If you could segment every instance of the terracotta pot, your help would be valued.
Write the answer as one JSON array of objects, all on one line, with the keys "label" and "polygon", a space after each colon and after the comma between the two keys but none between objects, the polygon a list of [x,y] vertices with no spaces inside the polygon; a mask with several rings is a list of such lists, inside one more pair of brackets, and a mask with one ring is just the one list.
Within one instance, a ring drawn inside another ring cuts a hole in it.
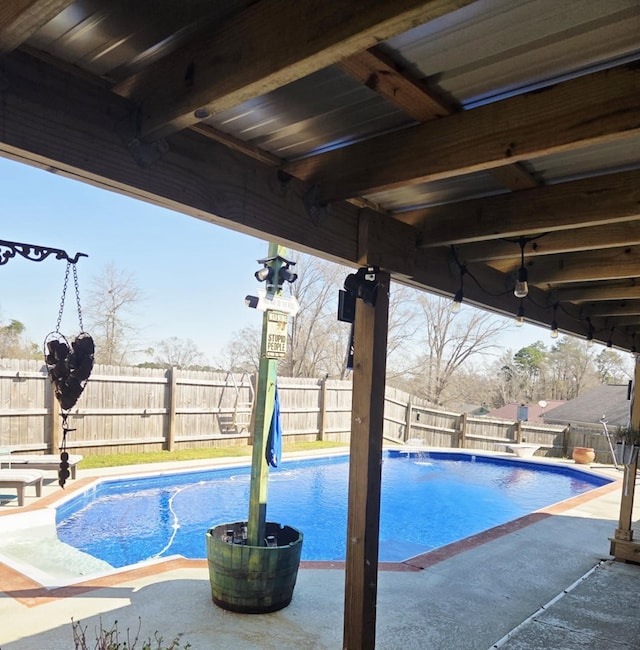
[{"label": "terracotta pot", "polygon": [[572,457],[576,464],[589,464],[593,462],[595,458],[595,453],[594,448],[580,447],[574,447]]}]

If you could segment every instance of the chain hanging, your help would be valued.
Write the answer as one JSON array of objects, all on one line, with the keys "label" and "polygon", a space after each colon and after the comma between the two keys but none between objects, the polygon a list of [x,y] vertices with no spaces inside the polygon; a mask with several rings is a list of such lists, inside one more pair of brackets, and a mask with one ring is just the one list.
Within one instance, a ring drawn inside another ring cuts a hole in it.
[{"label": "chain hanging", "polygon": [[80,298],[78,278],[76,265],[69,262],[67,262],[65,273],[62,293],[56,325],[56,332],[60,332],[60,328],[64,310],[69,277],[69,273],[71,266],[73,269],[73,276],[77,310],[80,330],[80,334],[84,332],[83,322]]},{"label": "chain hanging", "polygon": [[[67,434],[75,429],[69,427],[68,418],[70,410],[76,403],[84,389],[93,367],[95,346],[92,337],[84,331],[76,265],[68,260],[65,272],[62,294],[56,325],[56,330],[48,335],[45,340],[45,360],[56,398],[60,404],[62,424],[62,438],[59,450],[61,460],[58,473],[59,485],[64,488],[65,482],[70,477],[67,446]],[[64,309],[70,269],[73,266],[73,276],[80,332],[70,345],[67,339],[61,334],[60,330]]]}]

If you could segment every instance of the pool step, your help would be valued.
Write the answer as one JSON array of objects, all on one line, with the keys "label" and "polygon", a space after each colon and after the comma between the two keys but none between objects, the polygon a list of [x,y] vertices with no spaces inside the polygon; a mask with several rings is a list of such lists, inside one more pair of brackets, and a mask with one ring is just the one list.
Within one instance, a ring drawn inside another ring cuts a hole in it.
[{"label": "pool step", "polygon": [[58,586],[72,581],[77,582],[80,577],[113,571],[113,567],[106,562],[81,551],[53,537],[27,538],[21,539],[13,539],[5,544],[0,544],[0,561],[47,587]]}]

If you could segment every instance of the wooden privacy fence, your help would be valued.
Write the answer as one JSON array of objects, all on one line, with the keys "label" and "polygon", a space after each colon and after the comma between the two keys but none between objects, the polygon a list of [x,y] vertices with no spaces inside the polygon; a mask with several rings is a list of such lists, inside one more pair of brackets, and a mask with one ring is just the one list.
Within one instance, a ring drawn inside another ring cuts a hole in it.
[{"label": "wooden privacy fence", "polygon": [[[85,454],[238,445],[249,445],[255,377],[246,374],[218,373],[171,369],[163,370],[97,365],[77,405],[69,415],[69,449]],[[470,416],[429,406],[425,401],[388,386],[385,395],[385,417],[383,434],[386,440],[401,443],[414,442],[436,447],[457,447],[496,451],[509,442],[527,442],[541,445],[538,455],[561,457],[570,455],[574,445],[595,447],[598,462],[611,462],[606,440],[598,431],[574,430],[571,426],[546,425]],[[0,361],[0,447],[9,447],[17,451],[57,451],[60,437],[59,411],[43,364],[33,360],[4,360]],[[278,378],[283,434],[285,441],[319,440],[349,441],[351,422],[351,382],[327,379]]]}]

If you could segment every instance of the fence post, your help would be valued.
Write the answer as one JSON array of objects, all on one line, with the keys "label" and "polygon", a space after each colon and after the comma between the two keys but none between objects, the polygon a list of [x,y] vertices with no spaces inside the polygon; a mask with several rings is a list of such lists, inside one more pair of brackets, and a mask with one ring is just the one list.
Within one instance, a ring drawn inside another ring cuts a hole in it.
[{"label": "fence post", "polygon": [[410,396],[406,405],[405,418],[404,441],[406,443],[411,437],[412,413],[413,408]]},{"label": "fence post", "polygon": [[48,398],[49,412],[49,421],[50,437],[48,443],[49,453],[57,454],[59,450],[60,430],[59,405],[55,395],[53,384],[49,381],[47,376],[45,376],[46,386],[45,390]]},{"label": "fence post", "polygon": [[[258,373],[256,372],[251,374],[250,381],[252,385],[253,396],[252,410],[250,418],[249,427],[249,436],[247,442],[247,446],[253,446],[255,424],[256,418],[256,401],[255,397],[257,389],[258,377]],[[283,397],[284,391],[280,396],[281,406],[283,401]]]},{"label": "fence post", "polygon": [[516,432],[515,439],[517,444],[521,444],[522,442],[522,421],[517,419],[516,424]]},{"label": "fence post", "polygon": [[459,437],[459,448],[466,448],[466,441],[467,423],[468,415],[465,411],[461,416],[460,428]]},{"label": "fence post", "polygon": [[563,444],[562,452],[564,457],[568,457],[568,452],[570,439],[571,429],[571,424],[569,423],[565,428],[563,432],[563,441],[562,446]]},{"label": "fence post", "polygon": [[318,441],[322,441],[324,440],[326,424],[326,402],[327,390],[326,385],[328,377],[326,375],[320,382],[319,402],[320,412],[319,424],[319,428],[317,438]]},{"label": "fence post", "polygon": [[168,451],[173,451],[175,447],[175,428],[177,391],[176,390],[177,384],[176,367],[172,367],[167,371],[168,377],[167,385],[169,393],[168,398],[169,405],[167,433],[166,438],[166,447]]}]

